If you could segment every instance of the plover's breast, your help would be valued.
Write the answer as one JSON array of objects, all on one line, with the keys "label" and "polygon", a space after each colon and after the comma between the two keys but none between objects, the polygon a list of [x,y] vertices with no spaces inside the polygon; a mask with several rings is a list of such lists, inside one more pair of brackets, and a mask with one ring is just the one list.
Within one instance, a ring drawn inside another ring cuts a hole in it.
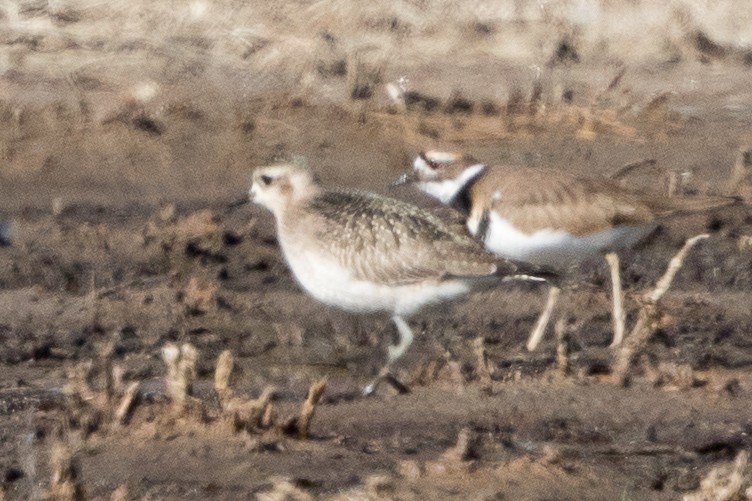
[{"label": "plover's breast", "polygon": [[[566,267],[580,262],[605,251],[631,247],[651,233],[655,228],[655,224],[620,225],[593,233],[582,235],[573,234],[563,230],[547,228],[528,233],[524,232],[496,213],[491,211],[488,216],[487,226],[482,237],[486,248],[498,255],[539,265]],[[470,233],[477,236],[482,225],[478,218],[469,218],[467,224]]]},{"label": "plover's breast", "polygon": [[369,313],[386,312],[405,316],[409,316],[426,306],[469,293],[473,279],[429,280],[401,285],[391,285],[369,280],[355,278],[352,270],[344,266],[335,258],[313,245],[306,246],[305,242],[297,243],[286,243],[281,239],[287,261],[299,284],[312,296],[323,303],[355,313]]}]

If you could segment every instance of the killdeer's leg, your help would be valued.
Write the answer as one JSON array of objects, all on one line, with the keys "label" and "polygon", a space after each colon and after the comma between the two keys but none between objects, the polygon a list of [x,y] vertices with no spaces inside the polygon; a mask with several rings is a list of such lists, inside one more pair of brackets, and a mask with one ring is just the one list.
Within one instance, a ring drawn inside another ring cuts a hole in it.
[{"label": "killdeer's leg", "polygon": [[412,331],[407,323],[402,317],[395,315],[392,319],[397,329],[399,336],[398,344],[388,347],[388,357],[387,362],[378,375],[364,390],[364,395],[370,395],[374,393],[380,383],[384,381],[389,383],[401,393],[406,393],[410,390],[394,376],[390,370],[390,366],[400,358],[401,358],[413,342],[414,336]]},{"label": "killdeer's leg", "polygon": [[536,349],[542,338],[550,319],[561,292],[560,288],[555,286],[551,286],[545,307],[543,311],[540,315],[531,334],[527,343],[527,347],[528,351],[533,351]]},{"label": "killdeer's leg", "polygon": [[623,306],[623,295],[620,276],[619,261],[618,255],[614,252],[609,252],[604,256],[609,266],[610,270],[612,285],[613,309],[613,317],[614,335],[610,347],[617,347],[622,341],[624,336],[625,324],[625,314]]}]

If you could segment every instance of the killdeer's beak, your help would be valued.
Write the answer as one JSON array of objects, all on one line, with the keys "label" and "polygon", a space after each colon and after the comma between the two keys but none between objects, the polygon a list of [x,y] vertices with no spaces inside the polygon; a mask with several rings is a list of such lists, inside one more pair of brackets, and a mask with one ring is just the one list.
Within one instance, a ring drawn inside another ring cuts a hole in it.
[{"label": "killdeer's beak", "polygon": [[407,172],[403,174],[392,183],[391,186],[399,186],[410,183],[415,182],[417,179],[413,172]]}]

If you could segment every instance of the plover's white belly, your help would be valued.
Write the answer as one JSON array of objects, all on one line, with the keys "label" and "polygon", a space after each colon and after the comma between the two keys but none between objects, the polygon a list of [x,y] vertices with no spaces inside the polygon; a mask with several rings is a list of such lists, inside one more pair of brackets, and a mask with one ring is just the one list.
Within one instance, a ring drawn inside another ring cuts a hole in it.
[{"label": "plover's white belly", "polygon": [[436,281],[394,286],[379,284],[372,281],[355,279],[351,271],[344,267],[331,257],[315,251],[299,249],[293,252],[286,252],[286,259],[300,285],[316,299],[326,304],[356,313],[368,313],[385,312],[405,316],[409,316],[425,306],[468,293],[470,289],[469,283],[461,280]]},{"label": "plover's white belly", "polygon": [[[648,235],[656,227],[652,224],[638,225],[625,225],[587,235],[574,235],[562,230],[542,230],[529,234],[520,231],[506,220],[495,213],[491,213],[488,228],[484,242],[487,249],[501,256],[541,265],[564,267],[580,262],[596,254],[604,251],[632,246]],[[468,227],[471,233],[477,234],[479,222],[468,219]]]}]

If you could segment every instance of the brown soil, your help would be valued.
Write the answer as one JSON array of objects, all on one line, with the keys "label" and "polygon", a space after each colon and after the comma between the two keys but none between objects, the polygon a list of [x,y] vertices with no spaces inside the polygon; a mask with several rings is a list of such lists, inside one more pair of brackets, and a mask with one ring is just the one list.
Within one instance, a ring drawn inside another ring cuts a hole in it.
[{"label": "brown soil", "polygon": [[[624,388],[608,382],[611,364],[608,274],[599,260],[577,271],[579,286],[566,290],[556,314],[572,319],[568,375],[559,375],[552,332],[534,354],[523,347],[545,297],[545,289],[525,284],[508,285],[411,319],[419,337],[397,371],[413,391],[400,396],[387,387],[370,399],[359,392],[379,368],[393,329],[386,318],[355,319],[314,302],[297,287],[279,252],[270,215],[255,207],[232,204],[245,195],[252,166],[303,156],[325,182],[374,190],[447,213],[410,189],[388,187],[419,149],[438,146],[462,149],[484,159],[609,176],[631,161],[656,160],[627,174],[623,183],[664,194],[673,175],[687,195],[727,193],[738,152],[752,140],[752,96],[744,57],[699,45],[671,62],[650,61],[629,68],[620,81],[618,64],[563,61],[545,67],[539,84],[527,64],[455,57],[452,69],[410,59],[385,65],[376,75],[331,61],[319,69],[316,91],[298,89],[288,73],[276,84],[245,89],[242,75],[212,76],[211,68],[186,58],[144,71],[160,88],[155,99],[135,97],[100,75],[83,75],[73,90],[35,67],[6,71],[0,88],[2,167],[0,174],[0,234],[10,245],[0,247],[0,477],[7,499],[42,498],[50,484],[50,450],[60,440],[71,448],[84,497],[106,499],[122,485],[129,499],[305,499],[305,495],[347,499],[673,499],[697,489],[708,471],[752,447],[752,215],[748,204],[669,221],[642,247],[621,254],[630,326],[636,317],[639,293],[653,286],[686,238],[707,231],[713,236],[692,251],[661,305],[662,320]],[[211,385],[217,355],[228,348],[235,355],[234,392],[254,398],[270,385],[277,389],[273,404],[278,415],[294,415],[310,384],[326,375],[330,379],[306,440],[275,432],[236,432],[219,425],[217,397]],[[140,382],[138,403],[128,425],[86,424],[65,394],[69,368],[93,359],[92,386],[101,388],[101,352],[114,343],[113,361],[125,382]],[[195,389],[207,415],[170,420],[160,349],[168,342],[191,343],[200,350]],[[411,78],[406,110],[386,97],[382,85],[406,74]],[[485,384],[472,343],[482,338],[493,381]],[[58,54],[4,38],[3,43],[44,56]],[[748,175],[734,191],[748,197],[752,192]],[[468,437],[470,445],[453,450],[460,436]],[[557,47],[556,57],[567,59],[567,48]]]}]

